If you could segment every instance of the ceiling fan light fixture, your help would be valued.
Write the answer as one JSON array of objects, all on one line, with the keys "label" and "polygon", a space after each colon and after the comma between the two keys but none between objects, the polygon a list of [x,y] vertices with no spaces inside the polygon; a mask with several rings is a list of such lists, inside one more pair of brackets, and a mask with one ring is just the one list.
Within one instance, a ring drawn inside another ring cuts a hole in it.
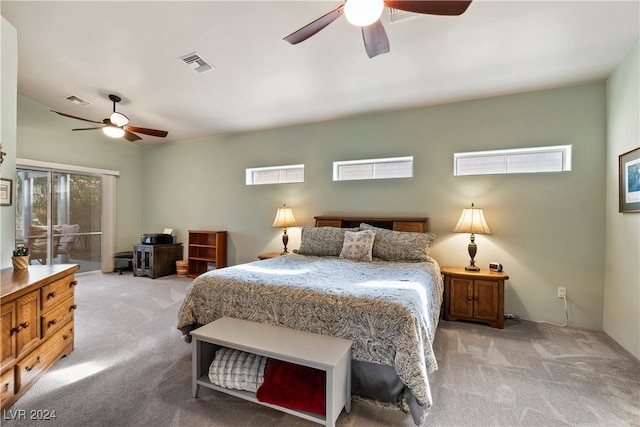
[{"label": "ceiling fan light fixture", "polygon": [[115,125],[116,126],[122,126],[126,125],[129,121],[129,119],[124,114],[117,112],[115,112],[111,114],[110,119],[111,123]]},{"label": "ceiling fan light fixture", "polygon": [[354,25],[363,27],[370,25],[377,21],[380,17],[384,8],[384,0],[347,0],[344,6],[344,13],[348,22]]},{"label": "ceiling fan light fixture", "polygon": [[114,138],[119,138],[125,135],[125,130],[120,127],[107,125],[103,127],[103,132],[108,136]]}]

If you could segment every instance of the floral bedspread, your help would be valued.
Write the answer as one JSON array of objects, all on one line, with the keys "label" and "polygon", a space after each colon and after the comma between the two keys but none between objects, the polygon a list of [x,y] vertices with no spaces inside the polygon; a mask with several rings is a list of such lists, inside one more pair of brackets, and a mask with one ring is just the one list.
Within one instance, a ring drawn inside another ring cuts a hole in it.
[{"label": "floral bedspread", "polygon": [[185,340],[190,341],[189,331],[224,316],[239,318],[349,339],[353,341],[352,357],[357,360],[371,362],[395,367],[397,374],[413,393],[427,408],[431,406],[431,396],[427,374],[438,369],[432,346],[439,317],[443,287],[439,264],[434,260],[427,262],[394,262],[386,261],[360,262],[331,257],[319,257],[290,254],[285,256],[214,270],[201,275],[192,282],[178,316],[178,327],[185,335]]}]

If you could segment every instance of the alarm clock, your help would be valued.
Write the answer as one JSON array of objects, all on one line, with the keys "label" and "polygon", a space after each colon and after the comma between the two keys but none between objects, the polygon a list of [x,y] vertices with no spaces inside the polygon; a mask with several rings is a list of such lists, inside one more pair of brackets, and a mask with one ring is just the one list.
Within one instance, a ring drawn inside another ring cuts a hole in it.
[{"label": "alarm clock", "polygon": [[499,263],[495,262],[490,262],[489,264],[489,268],[491,271],[498,272],[502,272],[503,270],[503,265]]}]

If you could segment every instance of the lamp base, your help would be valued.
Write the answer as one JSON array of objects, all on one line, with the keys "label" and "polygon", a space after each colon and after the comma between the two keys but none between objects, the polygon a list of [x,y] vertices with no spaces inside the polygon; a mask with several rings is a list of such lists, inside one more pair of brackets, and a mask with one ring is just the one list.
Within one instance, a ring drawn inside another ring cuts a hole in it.
[{"label": "lamp base", "polygon": [[480,269],[480,268],[474,265],[468,265],[470,266],[466,266],[465,269],[467,271],[479,271]]}]

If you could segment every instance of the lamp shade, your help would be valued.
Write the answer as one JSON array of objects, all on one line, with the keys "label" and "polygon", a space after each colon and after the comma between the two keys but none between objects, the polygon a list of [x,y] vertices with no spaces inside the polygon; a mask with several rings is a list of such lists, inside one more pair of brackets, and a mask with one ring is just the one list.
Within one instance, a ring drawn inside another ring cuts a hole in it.
[{"label": "lamp shade", "polygon": [[349,0],[345,4],[344,11],[345,16],[349,23],[358,26],[367,26],[372,24],[380,18],[384,8],[384,0]]},{"label": "lamp shade", "polygon": [[113,125],[121,127],[122,126],[126,125],[129,121],[129,120],[124,114],[117,112],[113,112],[115,113],[112,113],[109,120]]},{"label": "lamp shade", "polygon": [[297,223],[291,209],[285,206],[281,208],[278,208],[275,219],[273,223],[272,227],[284,228],[297,226]]},{"label": "lamp shade", "polygon": [[108,125],[102,128],[104,133],[108,136],[114,138],[118,138],[122,137],[125,133],[125,132],[122,128]]},{"label": "lamp shade", "polygon": [[481,208],[474,207],[473,202],[470,208],[465,208],[463,211],[457,224],[453,230],[455,232],[479,234],[491,234],[491,231],[486,222]]}]

